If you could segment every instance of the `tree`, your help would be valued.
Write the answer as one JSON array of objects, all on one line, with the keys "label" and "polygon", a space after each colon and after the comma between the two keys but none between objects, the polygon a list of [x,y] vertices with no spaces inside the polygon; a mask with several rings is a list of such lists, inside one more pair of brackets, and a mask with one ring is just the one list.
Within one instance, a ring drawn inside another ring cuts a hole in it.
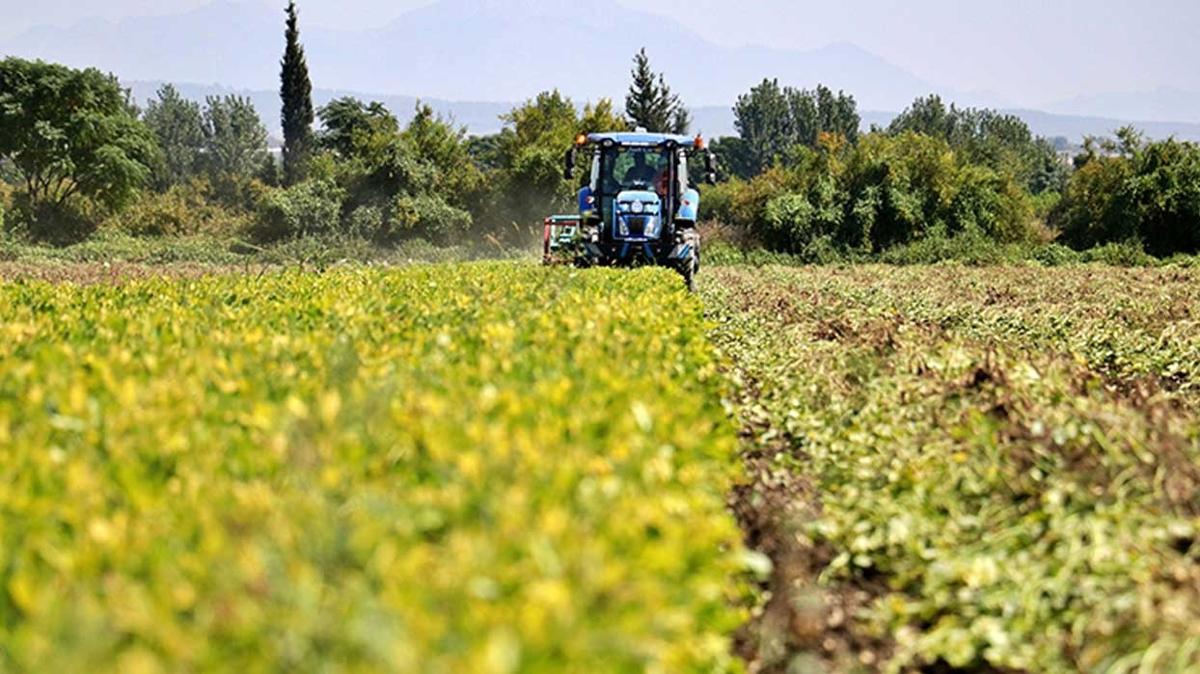
[{"label": "tree", "polygon": [[778,80],[765,80],[747,94],[739,97],[734,109],[736,126],[745,144],[740,149],[746,153],[748,167],[755,173],[761,172],[778,160],[787,160],[797,146],[815,149],[822,134],[837,134],[852,143],[857,142],[861,121],[854,98],[842,92],[835,94],[822,84],[812,91],[779,86]]},{"label": "tree", "polygon": [[916,99],[913,104],[891,122],[888,128],[889,134],[896,135],[906,132],[912,132],[937,137],[949,141],[951,137],[956,135],[958,111],[952,104],[948,109],[940,96],[932,95]]},{"label": "tree", "polygon": [[1084,152],[1077,160],[1077,170],[1072,174],[1053,218],[1068,243],[1080,247],[1133,240],[1141,241],[1149,253],[1161,256],[1200,252],[1200,145],[1172,140],[1149,142],[1133,128],[1127,127],[1117,131],[1115,139],[1086,139]]},{"label": "tree", "polygon": [[655,74],[652,70],[644,47],[634,56],[634,66],[631,73],[632,81],[625,103],[626,115],[631,126],[642,128],[652,132],[684,134],[688,133],[691,121],[690,114],[677,95],[672,93],[662,74]]},{"label": "tree", "polygon": [[574,102],[555,90],[542,93],[503,116],[505,127],[491,145],[486,163],[497,166],[494,176],[497,187],[498,210],[506,220],[519,226],[537,222],[555,210],[569,208],[577,184],[563,179],[562,163],[563,153],[569,148],[577,134],[626,129],[626,122],[616,112],[611,101],[604,99],[593,105],[586,105],[580,118]]},{"label": "tree", "polygon": [[333,164],[334,179],[345,195],[344,205],[346,229],[352,234],[384,242],[417,236],[439,241],[451,241],[463,234],[473,223],[472,212],[481,212],[485,194],[485,178],[469,153],[464,129],[438,116],[428,105],[418,104],[413,120],[402,131],[394,116],[380,103],[367,104],[352,98],[340,98],[321,108],[322,130],[318,138],[321,147],[333,153],[341,160]]},{"label": "tree", "polygon": [[734,107],[735,125],[745,145],[744,150],[754,173],[760,173],[788,152],[794,144],[795,137],[789,100],[785,92],[779,85],[778,80],[765,80],[747,93],[739,97]]},{"label": "tree", "polygon": [[75,70],[64,66],[10,58],[0,61],[0,163],[11,164],[35,219],[44,206],[64,207],[77,196],[88,197],[113,210],[127,203],[147,180],[158,153],[153,136],[136,117],[126,95],[115,78],[93,69]]},{"label": "tree", "polygon": [[369,139],[374,135],[395,136],[400,132],[399,122],[384,104],[377,102],[365,103],[352,97],[343,97],[332,101],[318,111],[323,128],[317,139],[317,144],[320,149],[334,152],[344,159],[350,159],[362,154],[364,147],[369,144]]},{"label": "tree", "polygon": [[311,156],[313,143],[314,110],[312,100],[312,87],[303,47],[299,41],[298,12],[294,0],[287,7],[286,48],[281,67],[282,124],[284,136],[283,160],[285,184],[292,185],[304,179]]},{"label": "tree", "polygon": [[840,91],[836,94],[822,84],[814,90],[800,90],[785,88],[782,93],[787,100],[793,133],[792,142],[810,148],[816,148],[821,134],[837,134],[852,143],[857,141],[861,122],[855,98]]},{"label": "tree", "polygon": [[955,151],[961,153],[969,160],[1013,176],[1035,194],[1051,191],[1060,192],[1066,183],[1066,167],[1059,162],[1054,145],[1045,139],[1035,137],[1026,123],[1021,118],[987,109],[959,108],[952,104],[947,106],[939,96],[932,95],[917,100],[888,126],[888,133],[894,135],[911,132],[932,136],[947,141]]},{"label": "tree", "polygon": [[718,175],[724,178],[735,178],[748,179],[753,177],[757,172],[758,168],[747,141],[738,136],[729,136],[715,139],[710,144],[710,148],[717,158],[719,163]]},{"label": "tree", "polygon": [[585,104],[578,126],[581,133],[589,134],[593,133],[625,131],[629,128],[626,121],[616,112],[613,102],[607,98],[603,98],[594,104]]},{"label": "tree", "polygon": [[155,186],[161,191],[186,180],[197,172],[205,141],[204,132],[204,119],[200,107],[197,103],[184,99],[173,85],[166,84],[158,90],[156,99],[150,102],[143,116],[144,123],[156,137],[161,151],[161,161],[155,166],[154,175]]},{"label": "tree", "polygon": [[205,164],[208,171],[216,177],[248,178],[258,173],[269,156],[267,143],[268,135],[250,99],[230,94],[224,97],[207,97],[203,124]]},{"label": "tree", "polygon": [[452,121],[435,114],[431,106],[418,102],[414,117],[401,135],[401,139],[424,161],[429,163],[435,170],[433,189],[443,196],[450,204],[465,208],[478,206],[485,182],[483,174],[474,163],[468,151],[466,128],[455,126]]}]

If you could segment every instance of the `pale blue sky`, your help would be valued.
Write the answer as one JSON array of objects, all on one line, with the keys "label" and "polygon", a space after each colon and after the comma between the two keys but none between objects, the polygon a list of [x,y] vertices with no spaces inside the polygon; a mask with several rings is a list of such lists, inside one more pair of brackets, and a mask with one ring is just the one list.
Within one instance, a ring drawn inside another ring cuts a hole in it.
[{"label": "pale blue sky", "polygon": [[[968,0],[745,0],[656,0],[645,2],[619,0],[624,4],[671,15],[711,40],[728,44],[753,44],[806,50],[833,42],[851,42],[872,51],[930,81],[964,91],[990,92],[1014,104],[1036,106],[1084,94],[1172,87],[1200,92],[1200,2],[1193,0],[996,0],[987,3]],[[0,0],[0,15],[7,17],[0,38],[36,25],[70,23],[84,16],[116,17],[173,12],[203,4],[206,0],[39,0]],[[307,24],[349,28],[377,25],[429,0],[299,0]],[[584,0],[577,4],[584,13],[590,4]],[[526,5],[537,0],[515,0]]]}]

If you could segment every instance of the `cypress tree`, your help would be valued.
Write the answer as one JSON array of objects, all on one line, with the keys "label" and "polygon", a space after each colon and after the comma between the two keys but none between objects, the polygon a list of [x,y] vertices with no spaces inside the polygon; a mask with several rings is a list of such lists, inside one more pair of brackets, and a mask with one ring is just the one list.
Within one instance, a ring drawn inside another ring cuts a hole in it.
[{"label": "cypress tree", "polygon": [[632,126],[643,128],[651,132],[661,132],[686,134],[690,125],[690,115],[678,96],[672,93],[662,74],[654,74],[644,47],[634,56],[634,66],[631,72],[632,82],[626,98],[626,114]]},{"label": "cypress tree", "polygon": [[284,136],[283,159],[285,185],[291,185],[304,180],[313,145],[314,110],[312,100],[312,87],[303,47],[299,41],[298,12],[294,0],[287,7],[286,48],[281,67],[282,124]]},{"label": "cypress tree", "polygon": [[658,86],[658,81],[650,67],[648,56],[643,47],[634,58],[634,67],[631,73],[632,81],[625,103],[625,110],[631,126],[652,131],[660,131],[659,125],[663,117],[663,112],[660,108],[661,98]]}]

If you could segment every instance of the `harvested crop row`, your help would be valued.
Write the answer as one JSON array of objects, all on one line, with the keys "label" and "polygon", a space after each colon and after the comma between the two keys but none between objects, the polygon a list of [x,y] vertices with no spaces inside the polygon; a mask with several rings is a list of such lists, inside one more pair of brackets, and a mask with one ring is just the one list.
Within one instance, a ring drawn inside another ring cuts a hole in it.
[{"label": "harvested crop row", "polygon": [[1183,272],[1080,268],[1068,270],[861,267],[857,268],[720,270],[704,291],[718,325],[713,333],[741,384],[741,416],[753,481],[738,490],[737,510],[753,544],[777,561],[767,601],[740,647],[758,671],[887,671],[1180,672],[1200,668],[1200,387],[1199,275]]},{"label": "harvested crop row", "polygon": [[26,283],[0,284],[0,670],[80,671],[709,672],[735,668],[728,641],[741,618],[734,605],[739,535],[724,506],[734,466],[734,436],[720,405],[720,380],[697,303],[668,271],[576,273],[501,263],[413,269],[141,281],[84,287]]}]

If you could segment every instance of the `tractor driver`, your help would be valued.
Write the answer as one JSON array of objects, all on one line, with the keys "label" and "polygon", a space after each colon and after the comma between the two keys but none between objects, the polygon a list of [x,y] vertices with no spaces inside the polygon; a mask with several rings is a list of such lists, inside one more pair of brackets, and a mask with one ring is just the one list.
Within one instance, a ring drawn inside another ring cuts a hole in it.
[{"label": "tractor driver", "polygon": [[661,172],[646,163],[646,153],[642,152],[635,152],[633,155],[634,164],[626,172],[623,181],[630,185],[654,185]]},{"label": "tractor driver", "polygon": [[630,185],[639,185],[652,186],[661,193],[665,191],[666,167],[662,169],[657,169],[647,163],[645,152],[635,152],[633,156],[634,164],[625,172],[624,182]]}]

